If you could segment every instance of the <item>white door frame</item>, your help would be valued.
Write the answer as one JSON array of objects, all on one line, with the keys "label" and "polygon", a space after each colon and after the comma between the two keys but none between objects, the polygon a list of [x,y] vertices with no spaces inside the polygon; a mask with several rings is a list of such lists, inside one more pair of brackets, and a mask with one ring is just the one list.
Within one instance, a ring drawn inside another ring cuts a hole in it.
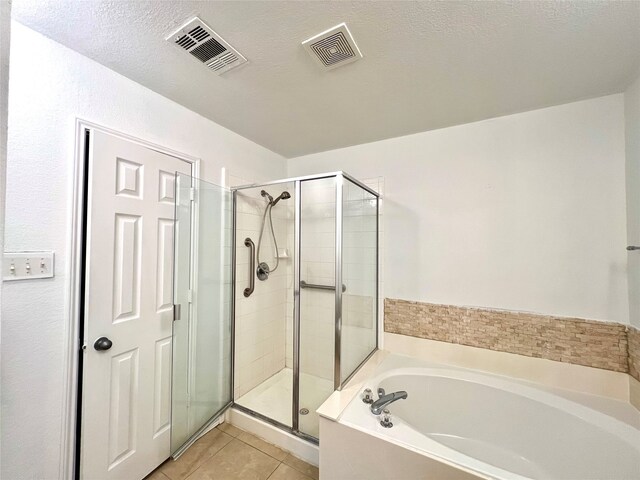
[{"label": "white door frame", "polygon": [[81,316],[84,307],[81,303],[81,287],[84,281],[81,270],[83,258],[82,248],[84,237],[84,213],[85,202],[84,187],[86,179],[85,150],[85,132],[90,131],[99,131],[140,145],[150,149],[179,159],[191,164],[191,176],[198,178],[200,169],[200,159],[112,129],[76,117],[73,183],[71,209],[71,223],[69,233],[70,250],[69,257],[69,266],[66,272],[68,276],[68,317],[65,323],[64,344],[63,395],[61,449],[59,480],[74,479],[76,455],[80,453],[75,451],[77,422],[79,357],[81,348],[79,336]]}]

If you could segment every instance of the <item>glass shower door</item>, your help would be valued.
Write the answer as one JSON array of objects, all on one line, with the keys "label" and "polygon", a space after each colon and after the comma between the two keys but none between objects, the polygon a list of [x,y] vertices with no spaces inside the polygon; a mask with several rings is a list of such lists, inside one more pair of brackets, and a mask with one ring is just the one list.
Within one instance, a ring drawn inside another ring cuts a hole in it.
[{"label": "glass shower door", "polygon": [[298,416],[298,431],[313,438],[319,438],[319,421],[316,410],[334,392],[336,317],[336,271],[336,176],[300,181],[300,295],[298,411],[293,413]]},{"label": "glass shower door", "polygon": [[342,304],[340,382],[342,386],[377,347],[378,283],[378,197],[345,178],[342,205],[342,271],[343,283],[350,287],[343,293]]},{"label": "glass shower door", "polygon": [[231,260],[232,234],[232,195],[227,189],[186,175],[176,174],[176,196],[174,232],[174,289],[175,319],[173,323],[172,415],[171,453],[176,453],[232,403],[232,264]]}]

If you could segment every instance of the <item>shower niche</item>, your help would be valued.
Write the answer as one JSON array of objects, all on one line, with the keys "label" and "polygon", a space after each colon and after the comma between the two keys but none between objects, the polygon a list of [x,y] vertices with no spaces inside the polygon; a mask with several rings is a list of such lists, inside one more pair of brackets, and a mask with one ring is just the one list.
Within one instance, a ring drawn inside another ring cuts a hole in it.
[{"label": "shower niche", "polygon": [[318,438],[318,418],[315,412],[334,390],[341,388],[377,347],[378,299],[378,193],[343,172],[333,173],[226,189],[186,175],[177,174],[174,232],[174,314],[172,346],[171,455],[181,455],[230,405],[314,443]]},{"label": "shower niche", "polygon": [[334,173],[233,188],[235,265],[233,406],[311,441],[318,439],[318,419],[316,411],[335,389],[340,389],[357,369],[377,349],[378,287],[378,221],[379,199],[376,192],[343,172]]}]

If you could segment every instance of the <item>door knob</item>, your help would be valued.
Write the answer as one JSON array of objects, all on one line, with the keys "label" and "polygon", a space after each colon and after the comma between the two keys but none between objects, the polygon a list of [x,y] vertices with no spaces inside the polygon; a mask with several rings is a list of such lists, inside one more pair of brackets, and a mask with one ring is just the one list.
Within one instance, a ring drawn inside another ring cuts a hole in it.
[{"label": "door knob", "polygon": [[95,341],[94,345],[94,349],[100,351],[104,351],[109,350],[112,346],[112,341],[110,340],[106,337],[100,337]]}]

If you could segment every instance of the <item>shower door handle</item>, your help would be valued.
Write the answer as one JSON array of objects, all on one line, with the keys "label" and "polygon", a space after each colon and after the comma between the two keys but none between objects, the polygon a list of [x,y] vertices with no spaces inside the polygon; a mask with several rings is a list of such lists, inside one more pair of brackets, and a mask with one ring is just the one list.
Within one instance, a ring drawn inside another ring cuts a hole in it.
[{"label": "shower door handle", "polygon": [[250,282],[249,287],[244,289],[244,296],[249,297],[253,293],[255,285],[255,278],[254,274],[255,268],[255,245],[253,241],[248,237],[246,237],[244,243],[245,246],[250,248],[249,276]]}]

